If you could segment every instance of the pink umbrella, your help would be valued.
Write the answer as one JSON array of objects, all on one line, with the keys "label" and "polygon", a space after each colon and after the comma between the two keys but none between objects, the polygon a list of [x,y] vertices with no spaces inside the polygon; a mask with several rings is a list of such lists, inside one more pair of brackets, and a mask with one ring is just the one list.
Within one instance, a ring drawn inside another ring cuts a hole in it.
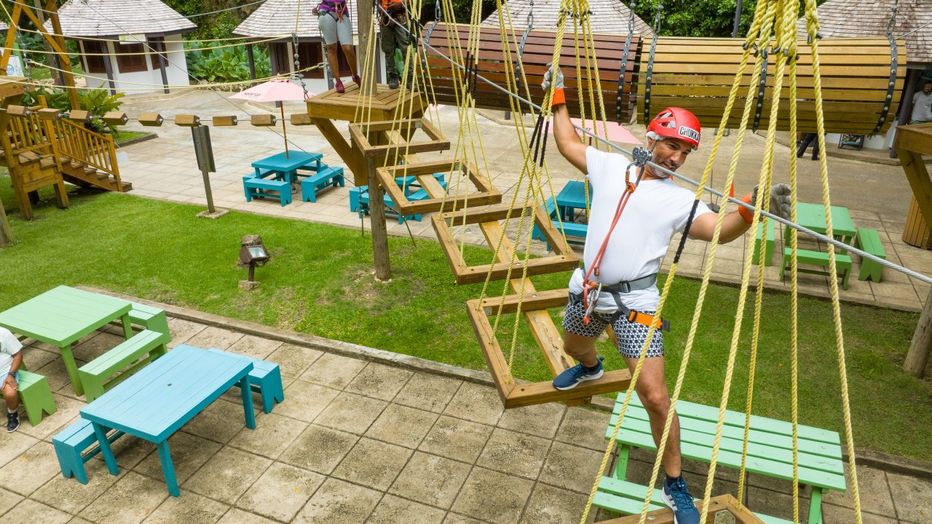
[{"label": "pink umbrella", "polygon": [[574,125],[596,134],[601,137],[603,135],[603,131],[607,131],[606,139],[614,142],[634,144],[639,144],[642,142],[636,138],[626,129],[622,126],[614,122],[610,122],[604,123],[605,127],[603,129],[603,122],[600,121],[596,123],[596,130],[593,132],[593,120],[587,120],[585,125],[583,125],[581,119],[571,117],[571,121]]},{"label": "pink umbrella", "polygon": [[[306,93],[303,87],[285,79],[275,79],[249,88],[230,97],[233,99],[246,100],[256,102],[264,102],[303,101],[312,93]],[[281,119],[285,143],[285,149],[286,159],[288,156],[288,145],[285,125],[284,104],[280,105],[281,111]]]}]

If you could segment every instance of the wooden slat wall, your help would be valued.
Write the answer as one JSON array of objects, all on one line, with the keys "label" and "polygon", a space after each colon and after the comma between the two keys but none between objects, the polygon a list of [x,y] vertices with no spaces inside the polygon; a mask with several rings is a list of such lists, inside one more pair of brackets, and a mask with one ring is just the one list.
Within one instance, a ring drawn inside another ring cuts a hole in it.
[{"label": "wooden slat wall", "polygon": [[[619,69],[626,36],[594,35],[596,51],[591,63],[598,65],[602,95],[608,120],[615,121],[618,114],[617,107],[621,103],[621,122],[630,122],[635,103],[636,86],[634,86],[641,49],[639,36],[633,36],[628,55],[622,89],[622,99],[618,100]],[[532,31],[528,37],[522,58],[531,98],[535,103],[540,104],[543,94],[540,84],[551,62],[555,36],[552,32]],[[506,69],[513,69],[515,65],[506,63],[499,30],[492,28],[481,28],[478,74],[506,88]],[[454,71],[448,61],[427,49],[426,56],[438,102],[444,104],[458,104],[454,89]],[[572,33],[564,37],[561,67],[566,79],[568,108],[573,116],[580,116],[579,92],[577,88],[575,48]],[[430,35],[429,44],[445,55],[453,58],[458,44],[464,51],[468,38],[468,27],[439,24]],[[489,85],[479,81],[476,88],[477,106],[490,109],[511,110],[508,97]],[[588,118],[592,113],[587,92],[585,110]],[[512,56],[517,57],[515,42],[509,37]],[[519,90],[522,97],[527,97],[527,90],[522,86]],[[580,49],[581,62],[585,63],[584,51]]]},{"label": "wooden slat wall", "polygon": [[[657,42],[651,84],[650,114],[654,115],[666,106],[674,105],[686,108],[696,113],[704,127],[714,128],[720,123],[731,85],[743,52],[741,39],[712,39],[661,37]],[[867,134],[873,130],[881,114],[888,87],[890,68],[890,44],[885,38],[853,39],[826,39],[819,43],[825,128],[827,132]],[[800,132],[815,131],[815,111],[811,47],[800,42],[798,68],[798,126]],[[906,73],[906,45],[899,41],[897,77],[886,121],[880,132],[884,132],[894,120]],[[776,59],[771,55],[769,62],[766,93],[759,128],[767,128]],[[752,67],[748,67],[738,102],[728,121],[730,128],[739,125]],[[778,129],[785,130],[789,128],[788,71],[784,83]],[[642,77],[637,82],[639,92],[637,118],[642,123],[646,79]],[[641,72],[645,72],[651,40],[647,39],[643,44]],[[756,85],[752,92],[756,95]]]},{"label": "wooden slat wall", "polygon": [[[720,123],[732,82],[743,52],[741,39],[662,37],[657,42],[651,82],[650,115],[672,104],[695,112],[705,128],[714,128]],[[825,131],[864,134],[872,132],[881,114],[888,88],[890,67],[890,45],[885,38],[825,39],[819,43]],[[621,100],[617,99],[619,70],[625,35],[595,35],[596,52],[603,98],[608,118],[616,121],[616,105],[621,104],[621,122],[628,122],[633,112],[642,124],[647,63],[651,40],[634,37],[628,56]],[[532,100],[539,104],[543,97],[540,83],[551,60],[555,32],[532,31],[529,35],[523,58]],[[816,130],[811,47],[802,43],[799,47],[798,78],[798,127],[801,132]],[[506,68],[514,67],[503,62],[503,51],[498,29],[482,28],[480,37],[479,74],[505,87]],[[458,104],[454,91],[453,69],[447,61],[428,50],[427,59],[439,104]],[[568,106],[572,114],[579,116],[579,93],[576,77],[573,35],[564,36],[561,66],[566,78]],[[464,47],[468,37],[468,27],[438,24],[430,36],[429,44],[447,56],[454,56],[455,40]],[[899,40],[897,76],[886,121],[879,132],[884,133],[895,118],[906,73],[906,43]],[[507,96],[479,81],[477,88],[477,106],[491,109],[510,110]],[[741,96],[727,123],[735,128],[740,122],[741,108],[750,80],[749,67]],[[770,56],[765,100],[771,97],[776,57]],[[789,126],[787,103],[781,103],[781,114],[777,129],[786,130]],[[770,102],[764,101],[759,127],[767,128]],[[787,99],[788,78],[784,80],[783,101]],[[510,50],[517,52],[512,41]],[[527,96],[523,86],[520,95]]]}]

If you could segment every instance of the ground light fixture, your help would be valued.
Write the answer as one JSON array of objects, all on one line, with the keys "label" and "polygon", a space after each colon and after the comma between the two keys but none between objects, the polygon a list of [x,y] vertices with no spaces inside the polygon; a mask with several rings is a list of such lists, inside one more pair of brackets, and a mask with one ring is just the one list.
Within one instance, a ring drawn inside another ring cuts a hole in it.
[{"label": "ground light fixture", "polygon": [[248,267],[248,279],[240,282],[239,284],[242,289],[249,290],[253,289],[259,285],[259,282],[255,281],[255,267],[266,265],[270,257],[259,235],[245,235],[241,240],[241,246],[239,256],[239,263],[241,266]]}]

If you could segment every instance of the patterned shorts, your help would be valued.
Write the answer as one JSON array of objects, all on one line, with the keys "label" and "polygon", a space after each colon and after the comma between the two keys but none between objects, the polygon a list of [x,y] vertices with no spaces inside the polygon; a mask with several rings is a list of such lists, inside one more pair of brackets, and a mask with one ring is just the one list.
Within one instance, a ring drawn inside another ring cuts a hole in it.
[{"label": "patterned shorts", "polygon": [[[595,338],[601,335],[611,320],[611,314],[592,313],[588,326],[582,322],[585,311],[582,300],[576,300],[571,297],[565,311],[563,323],[564,330],[577,335]],[[648,326],[638,323],[630,322],[625,318],[619,317],[613,325],[619,353],[625,358],[638,358],[649,330]],[[660,329],[654,332],[646,357],[660,357],[664,356],[663,333]],[[653,314],[653,311],[642,311],[642,313]]]}]

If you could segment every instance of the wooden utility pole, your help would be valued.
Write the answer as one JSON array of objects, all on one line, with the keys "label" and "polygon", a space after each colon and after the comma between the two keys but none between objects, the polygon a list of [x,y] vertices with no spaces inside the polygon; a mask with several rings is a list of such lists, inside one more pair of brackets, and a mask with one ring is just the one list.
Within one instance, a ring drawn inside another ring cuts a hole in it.
[{"label": "wooden utility pole", "polygon": [[[379,179],[376,172],[375,158],[368,157],[366,161],[368,184],[370,216],[370,227],[372,238],[374,262],[376,278],[383,281],[389,280],[391,276],[384,204],[384,190],[379,184]],[[374,7],[373,0],[357,0],[357,8],[359,43],[357,50],[357,65],[362,82],[359,95],[370,99],[362,103],[372,104],[372,97],[377,91],[374,75],[360,69],[375,57],[368,57],[370,46],[370,33],[373,22],[372,16]]]},{"label": "wooden utility pole", "polygon": [[931,288],[928,296],[904,363],[904,369],[909,373],[920,378],[924,376],[932,346],[932,290]]},{"label": "wooden utility pole", "polygon": [[[361,69],[367,62],[367,57],[370,45],[370,31],[372,30],[373,18],[372,16],[374,8],[373,0],[357,0],[357,7],[358,26],[359,36],[359,45],[357,49],[357,67]],[[360,86],[363,96],[370,96],[376,92],[376,86],[373,67],[372,75],[367,71],[358,71],[362,80],[362,86]],[[375,54],[379,52],[378,47],[373,48]]]},{"label": "wooden utility pole", "polygon": [[2,201],[0,199],[0,247],[5,247],[11,244],[13,240],[11,230],[5,211]]}]

